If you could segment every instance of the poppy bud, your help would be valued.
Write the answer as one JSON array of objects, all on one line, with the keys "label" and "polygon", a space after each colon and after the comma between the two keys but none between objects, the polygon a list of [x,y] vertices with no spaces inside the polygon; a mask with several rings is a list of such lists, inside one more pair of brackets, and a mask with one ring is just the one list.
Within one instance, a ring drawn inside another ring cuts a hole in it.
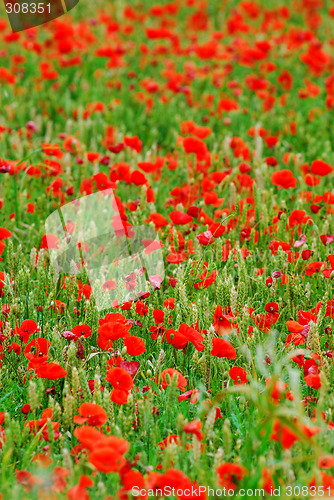
[{"label": "poppy bud", "polygon": [[271,286],[273,281],[272,278],[273,277],[268,277],[266,280],[266,286],[269,287]]},{"label": "poppy bud", "polygon": [[65,331],[61,334],[65,339],[70,340],[76,340],[76,335],[70,331]]},{"label": "poppy bud", "polygon": [[105,165],[109,165],[110,159],[108,156],[105,156],[101,158],[100,163],[100,164]]},{"label": "poppy bud", "polygon": [[310,251],[312,250],[306,249],[302,251],[302,259],[304,260],[308,260],[311,256],[312,252]]},{"label": "poppy bud", "polygon": [[332,330],[331,326],[327,326],[325,329],[325,332],[327,336],[332,335]]},{"label": "poppy bud", "polygon": [[37,132],[37,128],[34,122],[32,121],[28,121],[26,124],[26,128],[30,131],[35,132]]},{"label": "poppy bud", "polygon": [[29,413],[31,409],[31,408],[29,404],[24,404],[21,409],[21,412],[25,415]]}]

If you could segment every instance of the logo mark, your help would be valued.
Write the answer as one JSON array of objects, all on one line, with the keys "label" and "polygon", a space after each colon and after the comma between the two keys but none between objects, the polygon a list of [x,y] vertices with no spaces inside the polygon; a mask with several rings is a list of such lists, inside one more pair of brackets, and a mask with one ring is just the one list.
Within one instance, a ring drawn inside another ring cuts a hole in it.
[{"label": "logo mark", "polygon": [[41,2],[40,0],[3,0],[12,30],[14,33],[32,28],[50,21],[63,15],[76,6],[79,0],[45,0]]},{"label": "logo mark", "polygon": [[118,205],[112,189],[107,189],[72,201],[51,214],[46,220],[46,245],[49,251],[50,262],[57,272],[68,274],[75,272],[86,272],[98,310],[102,310],[117,306],[129,301],[135,301],[146,296],[153,289],[159,289],[164,278],[164,265],[161,244],[157,233],[153,228],[146,226],[132,226]]}]

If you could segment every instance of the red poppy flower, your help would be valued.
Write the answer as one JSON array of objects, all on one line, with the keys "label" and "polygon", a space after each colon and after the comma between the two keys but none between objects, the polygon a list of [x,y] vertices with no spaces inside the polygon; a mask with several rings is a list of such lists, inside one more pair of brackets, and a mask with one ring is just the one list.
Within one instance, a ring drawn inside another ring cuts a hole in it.
[{"label": "red poppy flower", "polygon": [[196,404],[199,398],[200,392],[198,389],[193,389],[183,393],[178,396],[178,401],[180,402],[189,399],[191,404]]},{"label": "red poppy flower", "polygon": [[117,287],[117,283],[116,282],[112,280],[107,280],[109,281],[104,282],[102,287],[104,292],[113,290],[114,289]]},{"label": "red poppy flower", "polygon": [[278,165],[278,161],[274,156],[270,156],[265,159],[266,164],[269,166],[270,166],[274,167]]},{"label": "red poppy flower", "polygon": [[328,235],[320,235],[320,239],[325,246],[330,245],[334,242],[334,235],[330,234]]},{"label": "red poppy flower", "polygon": [[72,328],[71,332],[75,335],[76,339],[74,340],[76,340],[82,336],[86,337],[87,338],[91,336],[92,335],[92,331],[89,325],[83,324],[81,325],[76,325],[76,326]]},{"label": "red poppy flower", "polygon": [[8,348],[8,352],[14,351],[17,355],[20,355],[22,351],[22,350],[19,344],[15,342],[12,342]]},{"label": "red poppy flower", "polygon": [[311,387],[317,390],[321,387],[321,380],[319,375],[315,374],[308,374],[304,379],[305,382],[307,386]]},{"label": "red poppy flower", "polygon": [[305,270],[305,274],[308,276],[311,276],[317,272],[319,272],[324,265],[325,267],[326,263],[324,262],[310,262]]},{"label": "red poppy flower", "polygon": [[125,369],[118,367],[107,370],[106,381],[110,382],[113,387],[121,390],[128,391],[132,389],[133,385],[133,380],[131,376]]},{"label": "red poppy flower", "polygon": [[229,374],[233,381],[234,381],[235,385],[239,385],[246,384],[248,381],[247,376],[247,372],[242,367],[234,366],[236,367],[232,367],[229,371]]},{"label": "red poppy flower", "polygon": [[[314,476],[309,484],[310,491],[318,491],[317,488],[319,488],[319,491],[324,491],[331,492],[329,491],[334,490],[334,478],[333,476],[328,474],[323,471],[320,471],[320,482],[318,476],[316,479]],[[320,490],[319,486],[323,488]]]},{"label": "red poppy flower", "polygon": [[262,486],[267,495],[272,496],[272,494],[275,488],[275,484],[272,478],[272,474],[269,472],[267,468],[264,468],[262,471]]},{"label": "red poppy flower", "polygon": [[207,271],[204,273],[203,273],[201,277],[202,279],[198,282],[194,284],[194,288],[197,289],[203,289],[208,288],[211,284],[215,282],[217,277],[217,271],[215,270],[209,275],[207,275]]},{"label": "red poppy flower", "polygon": [[88,487],[92,487],[94,484],[93,480],[89,477],[85,475],[81,475],[79,481],[79,483],[75,486],[67,490],[67,499],[70,500],[90,500],[90,496],[88,494],[86,490]]},{"label": "red poppy flower", "polygon": [[[175,299],[174,297],[170,297],[164,301],[163,304],[164,307],[170,309],[174,309],[175,307]],[[156,317],[154,316],[155,312],[154,310],[153,316]]]},{"label": "red poppy flower", "polygon": [[106,323],[111,323],[116,322],[127,325],[127,321],[123,314],[119,313],[109,313],[104,317],[106,318],[100,318],[99,321],[99,325],[102,325]]},{"label": "red poppy flower", "polygon": [[168,436],[162,441],[158,443],[158,447],[162,450],[164,450],[169,444],[174,443],[181,446],[182,444],[182,442],[179,435],[171,434]]},{"label": "red poppy flower", "polygon": [[49,347],[51,346],[51,342],[44,338],[40,337],[41,338],[34,339],[27,344],[26,349],[25,347],[24,353],[27,358],[27,359],[32,360],[36,358],[41,358],[41,361],[46,361],[48,358],[47,354],[48,354]]},{"label": "red poppy flower", "polygon": [[114,389],[111,393],[111,400],[118,404],[123,404],[127,403],[129,390],[131,390],[134,384],[131,376],[128,371],[120,367],[116,367],[118,368],[113,368],[107,371],[106,381],[110,382]]},{"label": "red poppy flower", "polygon": [[185,348],[189,342],[193,344],[197,351],[203,351],[205,347],[203,342],[204,342],[203,336],[199,332],[193,328],[184,323],[180,325],[178,332],[173,329],[167,330],[166,335],[167,342],[173,345],[177,349],[185,349]]},{"label": "red poppy flower", "polygon": [[140,301],[139,300],[136,304],[136,310],[135,308],[136,313],[143,317],[144,315],[145,317],[148,313],[148,307],[144,302]]},{"label": "red poppy flower", "polygon": [[219,222],[215,222],[217,223],[214,223],[209,226],[209,230],[214,238],[219,238],[225,232],[226,228],[224,225]]},{"label": "red poppy flower", "polygon": [[230,334],[233,330],[232,321],[229,319],[233,320],[233,317],[231,317],[222,313],[222,308],[219,304],[216,308],[214,315],[214,319],[213,326],[216,332],[220,335]]},{"label": "red poppy flower", "polygon": [[52,458],[46,455],[37,453],[32,460],[38,466],[42,468],[48,468],[53,462]]},{"label": "red poppy flower", "polygon": [[290,215],[289,218],[289,226],[292,227],[293,227],[299,224],[305,224],[309,218],[304,210],[293,210]]},{"label": "red poppy flower", "polygon": [[21,324],[21,325],[19,329],[15,328],[15,334],[19,335],[22,341],[22,342],[27,343],[29,339],[30,336],[34,334],[37,330],[37,325],[35,321],[31,320],[24,320]]},{"label": "red poppy flower", "polygon": [[290,333],[299,333],[303,331],[305,327],[299,323],[291,320],[286,322],[287,327]]},{"label": "red poppy flower", "polygon": [[140,364],[138,361],[133,361],[119,360],[120,357],[118,357],[117,360],[117,366],[122,368],[128,372],[131,376],[133,378],[134,378],[139,368]]},{"label": "red poppy flower", "polygon": [[[164,390],[170,385],[172,384],[172,380],[175,375],[177,378],[177,386],[180,390],[184,391],[185,388],[187,384],[187,380],[185,378],[180,372],[176,370],[171,368],[167,368],[161,372],[160,377],[162,380],[162,384],[161,384]],[[167,380],[167,375],[169,378],[169,380]]]},{"label": "red poppy flower", "polygon": [[155,226],[155,229],[159,229],[159,228],[167,226],[169,223],[167,219],[162,215],[159,213],[151,213],[148,219],[147,218],[147,222],[153,222]]},{"label": "red poppy flower", "polygon": [[[6,247],[6,246],[4,242],[0,240],[0,256],[3,254],[4,250]],[[3,259],[1,256],[0,259],[1,262]],[[1,205],[1,201],[0,203]]]},{"label": "red poppy flower", "polygon": [[191,222],[192,222],[193,218],[189,215],[183,212],[178,211],[174,211],[169,214],[169,216],[170,218],[175,225],[185,225]]},{"label": "red poppy flower", "polygon": [[44,143],[42,145],[43,152],[48,156],[54,156],[60,159],[62,158],[64,154],[61,150],[60,145],[56,144],[52,144]]},{"label": "red poppy flower", "polygon": [[307,249],[306,249],[304,250],[303,250],[301,255],[303,260],[304,260],[304,261],[309,259],[310,258],[312,254],[311,250]]},{"label": "red poppy flower", "polygon": [[278,404],[283,395],[287,388],[287,384],[283,382],[279,381],[274,381],[270,378],[266,378],[266,388],[271,390],[270,391],[270,396],[275,404]]},{"label": "red poppy flower", "polygon": [[334,255],[330,255],[329,254],[328,259],[330,262],[331,268],[322,270],[322,274],[327,278],[330,279],[331,276],[334,270]]},{"label": "red poppy flower", "polygon": [[35,212],[35,205],[32,203],[28,203],[27,206],[26,212],[29,213],[30,213],[34,214]]},{"label": "red poppy flower", "polygon": [[119,472],[126,463],[126,459],[115,449],[109,446],[98,446],[89,456],[89,462],[96,467],[99,471],[104,473],[115,472]]},{"label": "red poppy flower", "polygon": [[124,345],[125,345],[127,349],[127,353],[131,356],[137,356],[142,354],[147,351],[146,350],[145,343],[143,339],[139,337],[135,336],[131,336],[124,339]]},{"label": "red poppy flower", "polygon": [[312,162],[311,168],[311,172],[316,175],[322,176],[326,176],[332,172],[332,167],[327,163],[322,160],[316,160]]},{"label": "red poppy flower", "polygon": [[258,314],[253,317],[254,321],[260,330],[266,333],[269,333],[272,326],[273,325],[278,321],[280,317],[278,313],[274,312],[275,313]]},{"label": "red poppy flower", "polygon": [[278,142],[278,137],[270,136],[269,136],[264,139],[264,140],[267,146],[267,147],[272,148],[276,146]]},{"label": "red poppy flower", "polygon": [[139,138],[138,136],[131,137],[127,136],[128,137],[124,137],[124,141],[125,145],[139,153],[142,151],[142,142]]},{"label": "red poppy flower", "polygon": [[3,227],[0,227],[0,240],[6,239],[11,237],[12,235],[10,231]]},{"label": "red poppy flower", "polygon": [[103,441],[104,435],[100,431],[93,427],[87,425],[82,427],[76,428],[73,433],[78,440],[87,450],[92,451],[97,445],[102,439]]},{"label": "red poppy flower", "polygon": [[248,473],[247,469],[239,464],[235,464],[231,462],[225,462],[218,467],[217,470],[218,478],[219,476],[218,482],[221,486],[225,487],[227,490],[231,490],[235,491],[239,482],[243,479],[244,475]]},{"label": "red poppy flower", "polygon": [[88,151],[86,153],[87,160],[92,163],[93,163],[99,160],[100,156],[100,153],[96,152]]},{"label": "red poppy flower", "polygon": [[183,430],[188,434],[194,434],[200,442],[204,439],[204,434],[201,429],[203,424],[200,420],[195,420],[188,423],[184,424]]},{"label": "red poppy flower", "polygon": [[31,409],[31,408],[29,404],[24,404],[21,409],[21,412],[25,415],[29,413]]},{"label": "red poppy flower", "polygon": [[97,404],[87,402],[82,404],[79,408],[79,415],[74,416],[73,421],[78,424],[88,423],[88,425],[92,426],[101,427],[105,423],[106,423],[108,419],[107,414],[101,406]]},{"label": "red poppy flower", "polygon": [[288,426],[282,425],[279,420],[275,420],[270,437],[272,440],[280,442],[284,449],[290,449],[293,445],[299,438]]},{"label": "red poppy flower", "polygon": [[67,374],[66,370],[56,363],[47,363],[40,366],[36,369],[36,373],[37,377],[42,378],[44,378],[50,380],[55,380],[66,376]]},{"label": "red poppy flower", "polygon": [[334,467],[334,457],[331,455],[324,455],[320,457],[318,463],[319,468],[322,468],[329,469],[333,467]]},{"label": "red poppy flower", "polygon": [[72,136],[68,136],[64,139],[63,144],[63,149],[68,152],[74,155],[75,154],[80,153],[81,146],[80,142],[76,137]]},{"label": "red poppy flower", "polygon": [[122,484],[124,489],[129,492],[135,487],[139,490],[144,489],[145,487],[145,479],[143,475],[139,471],[135,470],[129,470],[129,471],[122,474]]},{"label": "red poppy flower", "polygon": [[172,253],[167,255],[166,260],[167,263],[177,264],[181,263],[185,261],[185,258],[183,253]]},{"label": "red poppy flower", "polygon": [[137,186],[145,185],[147,182],[147,180],[144,174],[138,170],[136,170],[132,172],[130,182]]},{"label": "red poppy flower", "polygon": [[50,441],[49,430],[49,425],[51,426],[53,433],[53,438],[58,439],[60,435],[58,430],[60,426],[59,422],[52,422],[53,409],[47,407],[43,412],[41,418],[38,420],[27,421],[24,425],[24,427],[29,427],[30,431],[35,434],[39,429],[42,430],[42,436],[39,438],[43,437],[46,441]]},{"label": "red poppy flower", "polygon": [[180,125],[181,133],[183,135],[191,134],[201,139],[203,139],[210,135],[213,131],[209,127],[201,126],[196,125],[193,121],[189,120],[184,122],[183,121]]},{"label": "red poppy flower", "polygon": [[47,249],[54,249],[52,248],[58,249],[59,247],[59,242],[58,238],[54,235],[50,234],[45,234],[47,235],[43,235],[42,240],[40,247],[40,248]]},{"label": "red poppy flower", "polygon": [[265,311],[271,313],[271,314],[278,313],[278,304],[273,302],[272,302],[265,304]]},{"label": "red poppy flower", "polygon": [[132,326],[131,324],[126,324],[122,321],[117,321],[111,322],[111,321],[101,325],[98,329],[98,334],[102,339],[115,341],[121,338],[130,337],[129,331]]},{"label": "red poppy flower", "polygon": [[236,359],[236,351],[234,347],[227,340],[219,338],[213,338],[212,340],[213,348],[211,352],[212,357],[213,356],[222,357],[230,359]]},{"label": "red poppy flower", "polygon": [[[22,486],[24,486],[25,491],[29,492],[35,484],[35,478],[29,471],[16,469],[15,471],[16,479]],[[0,436],[1,434],[1,428],[0,430]]]},{"label": "red poppy flower", "polygon": [[290,170],[286,169],[282,169],[284,170],[278,170],[272,173],[271,176],[271,180],[272,184],[277,186],[280,189],[296,188],[297,180],[293,175],[293,174]]},{"label": "red poppy flower", "polygon": [[56,300],[51,304],[50,309],[51,309],[57,312],[57,314],[63,314],[66,307],[66,305],[65,303],[60,301],[61,300]]},{"label": "red poppy flower", "polygon": [[196,137],[188,137],[183,140],[183,147],[186,153],[194,153],[200,157],[205,156],[208,151],[206,144],[201,140]]},{"label": "red poppy flower", "polygon": [[214,238],[212,233],[208,230],[201,234],[196,236],[196,237],[201,245],[206,246],[211,244],[214,242]]},{"label": "red poppy flower", "polygon": [[119,405],[122,405],[127,403],[128,401],[128,395],[129,395],[128,391],[127,391],[120,389],[113,389],[111,392],[110,397],[111,401]]}]

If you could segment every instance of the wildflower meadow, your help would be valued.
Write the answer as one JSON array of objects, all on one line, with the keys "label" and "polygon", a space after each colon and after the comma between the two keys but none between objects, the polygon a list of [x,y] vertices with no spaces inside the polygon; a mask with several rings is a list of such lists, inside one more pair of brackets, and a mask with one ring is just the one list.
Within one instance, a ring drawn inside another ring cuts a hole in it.
[{"label": "wildflower meadow", "polygon": [[334,2],[325,0],[107,0],[81,1],[69,13],[32,29],[13,32],[3,5],[0,20],[0,500],[119,500],[155,498],[197,499],[222,498],[317,498],[334,496],[334,183]]}]

